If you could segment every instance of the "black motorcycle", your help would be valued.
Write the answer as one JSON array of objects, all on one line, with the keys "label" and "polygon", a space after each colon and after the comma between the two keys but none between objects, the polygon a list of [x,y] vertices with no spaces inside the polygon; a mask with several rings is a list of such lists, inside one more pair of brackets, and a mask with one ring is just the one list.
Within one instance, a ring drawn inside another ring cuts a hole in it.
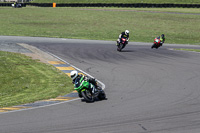
[{"label": "black motorcycle", "polygon": [[[74,88],[78,93],[80,95],[78,96],[82,98],[83,97],[86,102],[94,102],[96,97],[97,98],[99,98],[97,99],[102,100],[106,99],[106,95],[104,91],[101,87],[97,85],[97,89],[92,83],[90,83],[82,77],[81,78],[77,78],[75,81],[75,88]],[[93,92],[88,88],[93,88],[94,92]]]}]

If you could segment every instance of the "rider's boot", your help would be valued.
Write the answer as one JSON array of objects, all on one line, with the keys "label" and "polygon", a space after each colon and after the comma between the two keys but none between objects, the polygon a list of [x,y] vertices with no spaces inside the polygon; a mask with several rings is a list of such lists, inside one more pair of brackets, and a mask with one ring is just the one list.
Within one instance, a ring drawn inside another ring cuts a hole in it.
[{"label": "rider's boot", "polygon": [[90,78],[89,81],[93,86],[93,88],[91,85],[91,91],[93,94],[99,90],[96,89],[100,89],[99,88],[97,84],[97,80],[94,78]]},{"label": "rider's boot", "polygon": [[94,94],[98,91],[97,90],[94,86],[91,88],[90,89],[92,94]]},{"label": "rider's boot", "polygon": [[118,40],[116,44],[118,47],[120,43],[119,42]]},{"label": "rider's boot", "polygon": [[98,87],[97,82],[98,81],[94,78],[90,78],[92,79],[89,79],[89,82],[93,84],[95,87],[96,89]]}]

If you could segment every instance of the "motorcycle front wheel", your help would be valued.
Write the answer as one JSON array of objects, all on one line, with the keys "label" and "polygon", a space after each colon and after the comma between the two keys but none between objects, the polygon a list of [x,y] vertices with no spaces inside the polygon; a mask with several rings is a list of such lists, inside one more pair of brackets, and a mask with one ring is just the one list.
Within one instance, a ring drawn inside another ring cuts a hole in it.
[{"label": "motorcycle front wheel", "polygon": [[118,46],[117,51],[121,52],[121,51],[123,48],[123,44],[121,42]]},{"label": "motorcycle front wheel", "polygon": [[94,102],[94,98],[92,94],[89,90],[85,89],[85,90],[81,92],[82,95],[86,102]]},{"label": "motorcycle front wheel", "polygon": [[152,50],[155,46],[154,45],[156,44],[154,44],[151,46]]},{"label": "motorcycle front wheel", "polygon": [[153,49],[154,48],[158,49],[158,46],[155,44],[153,44],[151,48]]}]

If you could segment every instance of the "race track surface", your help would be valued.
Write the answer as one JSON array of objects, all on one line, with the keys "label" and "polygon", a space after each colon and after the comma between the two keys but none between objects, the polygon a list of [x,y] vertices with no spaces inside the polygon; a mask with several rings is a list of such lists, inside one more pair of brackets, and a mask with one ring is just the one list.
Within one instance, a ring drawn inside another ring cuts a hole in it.
[{"label": "race track surface", "polygon": [[178,51],[169,50],[168,48],[179,47],[186,47],[199,48],[198,46],[170,45],[165,45],[158,49],[151,49],[151,44],[145,43],[131,43],[121,52],[116,51],[115,41],[98,41],[63,39],[42,38],[20,37],[5,37],[0,37],[1,43],[26,43],[36,47],[44,51],[47,51],[56,55],[100,80],[105,84],[105,91],[107,95],[107,100],[99,101],[92,103],[86,103],[80,100],[64,103],[57,105],[34,109],[0,114],[0,133],[199,133],[200,131],[200,54],[192,52]]}]

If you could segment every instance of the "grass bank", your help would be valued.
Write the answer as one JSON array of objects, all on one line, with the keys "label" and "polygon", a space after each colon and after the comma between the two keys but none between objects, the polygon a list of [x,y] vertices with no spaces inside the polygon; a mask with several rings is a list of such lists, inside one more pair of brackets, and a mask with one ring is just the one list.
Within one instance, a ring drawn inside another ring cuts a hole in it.
[{"label": "grass bank", "polygon": [[179,48],[181,49],[175,48],[175,50],[190,51],[195,52],[200,52],[200,49],[189,49]]},{"label": "grass bank", "polygon": [[32,2],[37,3],[54,3],[52,2],[61,3],[167,3],[182,4],[199,4],[200,2],[199,0],[163,0],[165,1],[161,0],[35,0]]},{"label": "grass bank", "polygon": [[[83,39],[106,40],[116,40],[121,32],[127,29],[130,30],[130,41],[141,42],[152,42],[153,38],[163,33],[166,35],[166,43],[189,44],[200,44],[200,33],[199,35],[200,27],[200,14],[199,16],[200,9],[167,8],[163,9],[162,8],[158,9],[134,8],[66,8],[68,7],[60,8],[51,8],[29,7],[18,9],[5,7],[0,9],[0,19],[1,17],[0,26],[0,35],[27,36],[53,37],[64,38]],[[177,14],[179,13],[194,13],[192,14]],[[171,12],[177,12],[175,13],[169,13]]]},{"label": "grass bank", "polygon": [[73,90],[73,86],[70,79],[63,73],[58,70],[54,67],[37,61],[38,60],[32,60],[31,58],[21,54],[8,52],[0,51],[0,85],[1,83],[0,92],[0,107],[7,107],[15,105],[18,105],[26,103],[30,103],[39,100],[52,98],[69,93]]}]

